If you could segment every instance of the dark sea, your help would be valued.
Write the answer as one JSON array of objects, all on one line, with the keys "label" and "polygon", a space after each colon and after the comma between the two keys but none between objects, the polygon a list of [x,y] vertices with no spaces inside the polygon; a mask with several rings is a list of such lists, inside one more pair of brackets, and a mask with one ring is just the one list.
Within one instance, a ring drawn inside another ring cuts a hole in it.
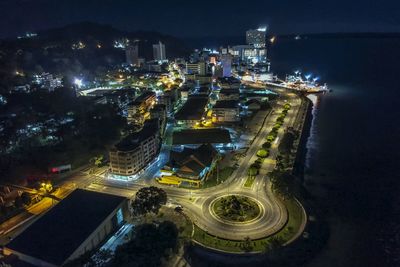
[{"label": "dark sea", "polygon": [[315,198],[315,202],[322,210],[329,224],[330,236],[325,246],[306,266],[312,267],[381,266],[400,266],[400,39],[378,38],[373,39],[361,38],[346,38],[314,39],[310,38],[299,40],[278,40],[269,50],[273,71],[280,74],[289,73],[298,69],[305,73],[320,77],[320,81],[325,81],[333,92],[319,96],[313,111],[314,116],[310,136],[307,143],[304,184]]}]

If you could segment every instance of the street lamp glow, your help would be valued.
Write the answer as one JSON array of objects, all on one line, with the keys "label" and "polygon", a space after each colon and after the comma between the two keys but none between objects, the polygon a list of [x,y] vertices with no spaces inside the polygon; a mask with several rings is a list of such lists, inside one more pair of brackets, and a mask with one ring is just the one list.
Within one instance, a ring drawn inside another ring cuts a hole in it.
[{"label": "street lamp glow", "polygon": [[79,88],[83,85],[82,79],[75,78],[74,80],[74,84]]}]

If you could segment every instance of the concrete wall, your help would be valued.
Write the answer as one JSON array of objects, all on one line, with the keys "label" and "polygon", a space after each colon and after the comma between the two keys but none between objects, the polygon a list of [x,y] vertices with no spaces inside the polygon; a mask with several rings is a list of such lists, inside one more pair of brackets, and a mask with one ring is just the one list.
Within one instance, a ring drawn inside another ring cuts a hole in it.
[{"label": "concrete wall", "polygon": [[96,229],[71,255],[66,261],[67,262],[78,258],[82,255],[87,252],[95,249],[113,232],[118,229],[118,225],[117,225],[113,218],[116,216],[117,212],[121,207],[125,222],[129,216],[128,205],[128,199],[126,199],[99,225]]}]

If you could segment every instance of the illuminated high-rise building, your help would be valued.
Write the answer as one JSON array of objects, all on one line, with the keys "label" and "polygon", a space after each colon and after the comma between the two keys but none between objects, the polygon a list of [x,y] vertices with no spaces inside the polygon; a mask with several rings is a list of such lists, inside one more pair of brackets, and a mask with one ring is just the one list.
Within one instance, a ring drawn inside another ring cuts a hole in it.
[{"label": "illuminated high-rise building", "polygon": [[131,45],[127,47],[126,48],[126,60],[127,64],[132,65],[139,65],[138,50],[138,45]]},{"label": "illuminated high-rise building", "polygon": [[165,45],[163,43],[159,42],[158,44],[153,44],[153,54],[154,60],[158,61],[162,61],[166,60],[166,56]]},{"label": "illuminated high-rise building", "polygon": [[199,61],[201,62],[193,63],[186,63],[186,73],[191,74],[198,74],[201,76],[207,75],[206,74],[207,69],[206,67],[206,63],[203,61]]},{"label": "illuminated high-rise building", "polygon": [[246,31],[246,43],[255,47],[256,48],[264,48],[266,45],[266,27],[260,27],[257,29],[253,29]]},{"label": "illuminated high-rise building", "polygon": [[230,54],[224,54],[222,55],[221,56],[221,64],[223,71],[222,77],[230,77],[231,75],[232,57]]}]

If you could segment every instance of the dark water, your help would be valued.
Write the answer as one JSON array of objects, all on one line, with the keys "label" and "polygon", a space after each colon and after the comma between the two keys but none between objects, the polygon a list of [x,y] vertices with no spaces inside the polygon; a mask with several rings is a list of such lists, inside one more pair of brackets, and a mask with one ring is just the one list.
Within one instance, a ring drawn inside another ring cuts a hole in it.
[{"label": "dark water", "polygon": [[290,40],[279,40],[270,51],[273,70],[282,73],[300,69],[305,73],[312,73],[328,83],[333,92],[320,97],[314,111],[315,117],[308,142],[305,183],[310,192],[316,197],[316,202],[323,208],[330,226],[330,237],[327,244],[307,266],[400,266],[400,104],[400,39],[311,39],[298,41]]}]

